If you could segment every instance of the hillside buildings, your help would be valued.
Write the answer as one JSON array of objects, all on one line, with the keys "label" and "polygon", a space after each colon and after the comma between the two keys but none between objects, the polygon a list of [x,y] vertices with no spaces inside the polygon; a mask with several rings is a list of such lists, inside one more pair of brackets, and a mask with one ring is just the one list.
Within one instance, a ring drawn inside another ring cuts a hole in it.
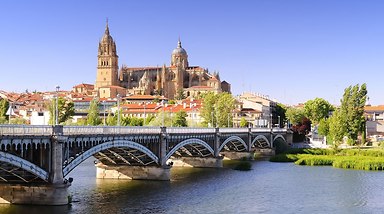
[{"label": "hillside buildings", "polygon": [[189,65],[188,55],[186,50],[182,46],[180,38],[176,48],[172,51],[171,58],[171,62],[169,66],[164,65],[160,67],[155,66],[149,67],[129,67],[123,64],[120,69],[118,64],[117,45],[110,34],[109,27],[107,22],[104,34],[99,43],[98,51],[97,72],[95,86],[97,96],[101,98],[114,98],[119,94],[123,96],[134,95],[162,95],[170,99],[174,99],[177,91],[184,91],[185,96],[193,96],[210,91],[217,93],[224,91],[230,92],[230,84],[225,81],[221,81],[219,74],[215,72],[212,74],[206,69],[199,66],[193,66]]}]

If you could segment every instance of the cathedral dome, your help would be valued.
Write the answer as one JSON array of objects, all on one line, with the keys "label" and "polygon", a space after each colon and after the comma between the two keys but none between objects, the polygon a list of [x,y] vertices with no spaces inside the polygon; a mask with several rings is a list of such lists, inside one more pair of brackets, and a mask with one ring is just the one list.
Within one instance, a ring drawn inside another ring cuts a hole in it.
[{"label": "cathedral dome", "polygon": [[176,48],[172,51],[172,55],[182,55],[180,54],[184,55],[187,55],[187,53],[185,49],[183,47],[182,49],[181,42],[179,39],[178,43],[178,47]]}]

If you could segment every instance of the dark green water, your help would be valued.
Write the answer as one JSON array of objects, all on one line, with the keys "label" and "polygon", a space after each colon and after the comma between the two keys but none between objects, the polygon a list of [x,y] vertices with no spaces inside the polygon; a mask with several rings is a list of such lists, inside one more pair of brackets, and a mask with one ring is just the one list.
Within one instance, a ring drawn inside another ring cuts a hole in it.
[{"label": "dark green water", "polygon": [[0,205],[0,214],[20,213],[33,214],[90,213],[103,214],[138,213],[384,213],[384,172],[376,172],[338,169],[330,167],[319,167],[299,166],[289,163],[272,163],[265,161],[253,162],[252,170],[244,172],[227,169],[172,169],[172,180],[168,182],[145,181],[95,180],[95,169],[93,165],[93,160],[88,160],[69,175],[75,179],[69,190],[75,201],[71,206],[36,206]]}]

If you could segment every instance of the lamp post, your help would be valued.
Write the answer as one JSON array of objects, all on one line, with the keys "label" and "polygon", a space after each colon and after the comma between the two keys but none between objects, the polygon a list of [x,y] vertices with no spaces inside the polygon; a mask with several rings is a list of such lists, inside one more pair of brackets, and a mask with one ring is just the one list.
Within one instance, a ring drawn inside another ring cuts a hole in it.
[{"label": "lamp post", "polygon": [[58,84],[56,87],[56,98],[55,113],[55,125],[58,125],[58,121],[59,115],[58,107],[59,91],[60,87]]},{"label": "lamp post", "polygon": [[278,127],[280,128],[281,127],[280,124],[280,114],[278,117]]},{"label": "lamp post", "polygon": [[273,120],[272,119],[273,115],[271,112],[270,117],[270,127],[272,131],[273,125]]},{"label": "lamp post", "polygon": [[227,126],[229,129],[230,119],[230,113],[228,113],[227,120]]},{"label": "lamp post", "polygon": [[106,101],[104,100],[102,101],[104,110],[103,113],[103,125],[106,126],[106,109],[105,105]]},{"label": "lamp post", "polygon": [[165,107],[164,102],[164,98],[162,101],[162,127],[164,127],[165,123],[165,108],[164,110]]},{"label": "lamp post", "polygon": [[213,126],[214,120],[213,122],[214,119],[214,115],[213,117],[214,113],[212,110],[211,114],[211,118],[212,124],[211,122],[211,127],[214,127],[214,124]]},{"label": "lamp post", "polygon": [[146,122],[146,104],[144,101],[144,119],[143,126],[145,126]]},{"label": "lamp post", "polygon": [[117,94],[117,98],[118,112],[117,111],[118,115],[118,117],[117,120],[118,118],[117,125],[118,126],[120,126],[120,101],[121,95],[119,94]]}]

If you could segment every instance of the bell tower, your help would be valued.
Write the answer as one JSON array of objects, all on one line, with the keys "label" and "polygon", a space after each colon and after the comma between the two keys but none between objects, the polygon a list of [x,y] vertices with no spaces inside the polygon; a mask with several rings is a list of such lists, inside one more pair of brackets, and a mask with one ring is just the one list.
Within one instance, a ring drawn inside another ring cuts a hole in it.
[{"label": "bell tower", "polygon": [[105,32],[99,44],[98,51],[98,62],[95,89],[104,86],[118,85],[118,57],[116,49],[116,45],[114,41],[109,32],[108,19],[106,25]]}]

